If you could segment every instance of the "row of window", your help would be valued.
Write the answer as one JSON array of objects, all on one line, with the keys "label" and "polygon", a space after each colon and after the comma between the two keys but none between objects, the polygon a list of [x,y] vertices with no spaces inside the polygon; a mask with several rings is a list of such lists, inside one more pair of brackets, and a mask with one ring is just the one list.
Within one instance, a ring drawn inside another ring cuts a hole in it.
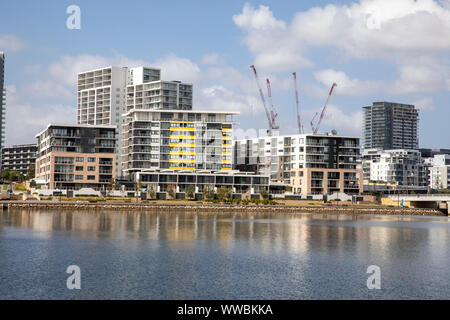
[{"label": "row of window", "polygon": [[[55,163],[66,164],[70,164],[74,163],[74,158],[72,157],[55,157]],[[96,158],[94,157],[88,157],[87,160],[90,163],[94,163],[96,162]],[[75,160],[75,162],[84,162],[84,157],[76,157]]]}]

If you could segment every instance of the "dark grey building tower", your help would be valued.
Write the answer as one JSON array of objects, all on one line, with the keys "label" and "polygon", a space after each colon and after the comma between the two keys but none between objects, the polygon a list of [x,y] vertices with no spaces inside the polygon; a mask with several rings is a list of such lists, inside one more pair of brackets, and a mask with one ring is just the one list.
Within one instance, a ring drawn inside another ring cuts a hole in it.
[{"label": "dark grey building tower", "polygon": [[4,52],[0,52],[0,149],[3,148],[5,139],[5,116],[6,96],[6,90],[4,87],[4,73],[5,57]]},{"label": "dark grey building tower", "polygon": [[385,102],[374,102],[372,106],[367,106],[363,107],[364,111],[364,121],[363,125],[364,135],[364,148],[380,148],[385,150],[392,149],[418,149],[418,111],[414,105],[409,105],[397,103]]}]

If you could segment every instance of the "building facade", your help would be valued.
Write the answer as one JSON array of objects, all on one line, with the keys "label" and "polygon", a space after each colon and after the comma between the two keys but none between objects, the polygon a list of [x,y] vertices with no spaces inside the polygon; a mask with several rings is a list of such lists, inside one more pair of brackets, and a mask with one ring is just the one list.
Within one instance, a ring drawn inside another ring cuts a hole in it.
[{"label": "building facade", "polygon": [[224,171],[232,169],[232,117],[239,113],[233,112],[220,112],[185,110],[144,110],[132,109],[126,114],[127,120],[123,130],[124,134],[122,164],[125,175],[134,178],[136,173],[150,169],[197,170],[203,170]]},{"label": "building facade", "polygon": [[47,188],[52,189],[77,190],[83,188],[92,188],[96,190],[105,189],[112,180],[115,179],[115,152],[116,130],[116,126],[69,125],[61,124],[49,124],[45,130],[36,135],[38,142],[38,147],[36,163],[36,179],[43,181]]},{"label": "building facade", "polygon": [[1,171],[12,170],[21,172],[25,176],[26,176],[31,165],[35,165],[37,150],[37,144],[27,144],[25,145],[16,145],[9,147],[2,148],[1,153]]},{"label": "building facade", "polygon": [[428,181],[426,167],[422,161],[420,152],[418,150],[404,149],[385,150],[377,149],[373,150],[365,149],[363,155],[364,184],[369,184],[373,183],[390,184],[397,186],[418,187],[427,187]]},{"label": "building facade", "polygon": [[202,193],[207,186],[212,186],[217,192],[217,189],[223,187],[231,189],[233,193],[242,194],[248,193],[251,194],[259,194],[264,191],[269,192],[270,181],[268,176],[256,175],[252,173],[225,171],[220,172],[216,171],[200,170],[189,171],[171,170],[151,170],[142,171],[137,173],[137,179],[148,189],[152,188],[155,192],[167,192],[171,186],[178,193],[185,193],[190,186],[194,186],[194,193]]},{"label": "building facade", "polygon": [[362,171],[357,167],[360,154],[359,138],[339,136],[335,134],[294,134],[296,135],[273,136],[234,141],[233,150],[234,169],[238,169],[242,171],[251,171],[258,174],[269,175],[272,180],[280,181],[291,186],[293,194],[326,194],[336,192],[343,192],[351,194],[359,193],[362,188]]},{"label": "building facade", "polygon": [[385,150],[400,149],[418,149],[418,110],[412,105],[387,102],[374,102],[372,106],[367,106],[363,107],[364,111],[364,118],[363,122],[364,134],[364,148],[370,149],[377,148]]},{"label": "building facade", "polygon": [[444,190],[450,188],[450,154],[440,153],[433,155],[433,157],[425,158],[424,159],[425,164],[428,170],[428,175],[429,187],[434,190]]},{"label": "building facade", "polygon": [[5,124],[6,110],[5,112],[6,104],[6,90],[4,86],[4,81],[5,75],[4,77],[5,63],[5,53],[0,51],[0,149],[4,147],[5,141]]},{"label": "building facade", "polygon": [[192,109],[192,85],[183,83],[179,81],[162,81],[160,69],[144,67],[129,68],[125,67],[108,67],[78,73],[78,101],[77,124],[100,125],[117,125],[117,143],[116,147],[119,152],[117,160],[117,176],[122,175],[122,165],[119,155],[123,147],[123,134],[122,129],[125,122],[124,114],[131,109],[181,109],[188,110]]}]

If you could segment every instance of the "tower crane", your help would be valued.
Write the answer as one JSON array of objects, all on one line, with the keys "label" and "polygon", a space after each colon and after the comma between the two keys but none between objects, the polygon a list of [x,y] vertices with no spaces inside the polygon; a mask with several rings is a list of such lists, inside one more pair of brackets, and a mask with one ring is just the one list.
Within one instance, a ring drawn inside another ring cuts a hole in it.
[{"label": "tower crane", "polygon": [[297,84],[296,72],[293,72],[294,84],[296,100],[297,121],[297,124],[299,133],[302,133],[302,128],[300,115],[299,108],[299,97],[298,93]]},{"label": "tower crane", "polygon": [[266,80],[267,85],[268,95],[270,106],[270,113],[271,119],[272,129],[279,129],[279,127],[276,123],[276,119],[278,115],[274,108],[272,100],[271,89],[270,81],[268,77]]},{"label": "tower crane", "polygon": [[270,137],[272,134],[272,130],[273,126],[272,123],[272,119],[267,108],[266,103],[264,97],[264,95],[259,82],[259,78],[255,67],[256,66],[252,65],[250,67],[253,71],[258,88],[260,95],[261,99],[263,103],[264,108],[268,122],[269,126],[268,132]]},{"label": "tower crane", "polygon": [[317,123],[315,127],[314,128],[313,122],[316,117],[317,117],[318,113],[316,113],[311,122],[311,126],[313,130],[313,132],[315,135],[318,131],[320,125],[325,113],[327,106],[327,105],[332,94],[334,89],[337,85],[336,83],[333,83],[330,90],[325,103],[323,107],[319,118]]}]

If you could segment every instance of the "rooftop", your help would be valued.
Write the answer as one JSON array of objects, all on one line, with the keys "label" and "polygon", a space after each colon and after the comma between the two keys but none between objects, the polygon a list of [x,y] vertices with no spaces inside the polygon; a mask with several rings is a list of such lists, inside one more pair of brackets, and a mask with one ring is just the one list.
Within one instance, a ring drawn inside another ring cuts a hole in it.
[{"label": "rooftop", "polygon": [[62,127],[81,128],[101,128],[110,129],[114,129],[118,128],[114,125],[99,125],[79,124],[72,124],[54,123],[49,123],[46,128],[34,136],[37,138],[51,127]]}]

